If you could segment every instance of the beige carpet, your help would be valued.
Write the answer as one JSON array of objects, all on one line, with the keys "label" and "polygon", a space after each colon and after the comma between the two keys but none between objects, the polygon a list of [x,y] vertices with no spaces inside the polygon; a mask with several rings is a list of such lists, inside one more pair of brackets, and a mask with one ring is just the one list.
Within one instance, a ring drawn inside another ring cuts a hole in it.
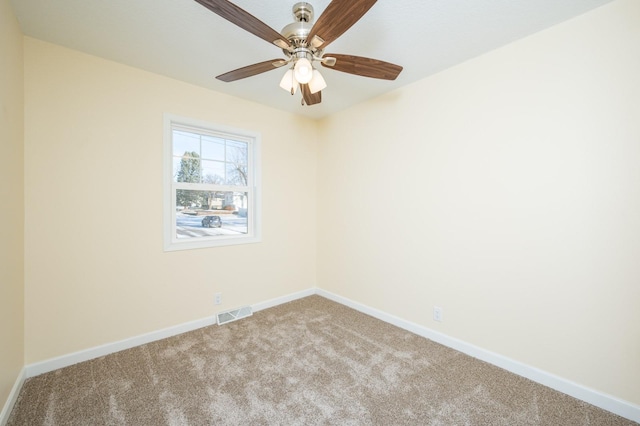
[{"label": "beige carpet", "polygon": [[505,425],[628,425],[637,424],[627,420],[318,296],[313,296],[256,313],[251,317],[226,325],[208,327],[41,375],[27,380],[11,415],[8,425]]}]

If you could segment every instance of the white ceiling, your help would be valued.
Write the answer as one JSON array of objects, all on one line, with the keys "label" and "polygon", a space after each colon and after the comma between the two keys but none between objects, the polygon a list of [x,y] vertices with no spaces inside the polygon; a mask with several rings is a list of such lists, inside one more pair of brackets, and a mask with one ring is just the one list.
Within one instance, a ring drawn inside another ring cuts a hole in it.
[{"label": "white ceiling", "polygon": [[[193,0],[11,0],[24,34],[40,39],[221,92],[313,118],[320,118],[425,77],[600,6],[613,0],[379,0],[363,18],[326,49],[327,53],[339,53],[370,57],[401,65],[405,68],[396,81],[387,81],[355,76],[320,67],[327,84],[321,105],[301,107],[299,93],[293,97],[278,87],[285,70],[281,68],[231,83],[218,82],[215,76],[231,70],[262,61],[284,57],[278,48],[222,19]],[[273,0],[267,1],[233,0],[234,3],[278,31],[293,20],[291,9],[296,0]],[[317,19],[331,0],[306,0],[314,6]]]}]

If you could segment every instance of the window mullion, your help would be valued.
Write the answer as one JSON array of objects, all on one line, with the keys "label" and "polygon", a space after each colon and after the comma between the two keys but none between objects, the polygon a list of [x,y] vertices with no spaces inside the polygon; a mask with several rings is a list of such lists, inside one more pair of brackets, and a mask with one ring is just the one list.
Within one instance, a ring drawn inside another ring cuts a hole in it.
[{"label": "window mullion", "polygon": [[236,192],[252,192],[253,188],[249,186],[220,185],[213,184],[199,183],[177,182],[173,182],[172,187],[175,189],[186,189],[190,190],[213,191]]}]

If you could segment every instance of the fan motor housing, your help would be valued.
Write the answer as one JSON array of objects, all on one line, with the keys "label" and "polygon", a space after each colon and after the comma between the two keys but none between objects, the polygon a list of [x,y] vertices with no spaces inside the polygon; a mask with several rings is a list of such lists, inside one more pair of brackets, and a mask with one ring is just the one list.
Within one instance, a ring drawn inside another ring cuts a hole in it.
[{"label": "fan motor housing", "polygon": [[296,22],[289,24],[282,29],[281,33],[284,37],[290,41],[298,41],[298,42],[306,40],[307,37],[311,30],[312,26],[311,24],[304,22]]},{"label": "fan motor housing", "polygon": [[299,2],[293,6],[292,10],[295,21],[289,24],[282,29],[281,34],[287,39],[295,45],[298,45],[306,40],[308,35],[311,31],[314,12],[312,5],[306,2]]}]

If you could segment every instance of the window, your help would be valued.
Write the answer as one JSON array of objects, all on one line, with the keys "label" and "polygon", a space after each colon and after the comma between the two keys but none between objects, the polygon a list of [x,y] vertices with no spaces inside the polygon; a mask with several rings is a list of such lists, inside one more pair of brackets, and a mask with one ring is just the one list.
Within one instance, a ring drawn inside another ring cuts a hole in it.
[{"label": "window", "polygon": [[165,166],[164,241],[165,251],[199,248],[258,242],[260,238],[260,188],[259,183],[260,139],[259,134],[165,114],[164,154]]}]

